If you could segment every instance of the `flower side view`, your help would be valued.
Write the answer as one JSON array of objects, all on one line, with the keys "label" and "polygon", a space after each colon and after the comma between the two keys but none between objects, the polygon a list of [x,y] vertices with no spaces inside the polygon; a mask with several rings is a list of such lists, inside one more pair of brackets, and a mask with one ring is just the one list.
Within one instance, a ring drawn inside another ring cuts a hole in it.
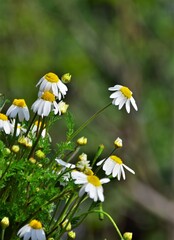
[{"label": "flower side view", "polygon": [[60,116],[61,112],[59,108],[59,106],[56,101],[54,94],[50,93],[52,92],[47,91],[42,94],[41,98],[37,99],[33,104],[31,107],[32,110],[40,116],[48,116],[53,108],[54,112],[54,114],[60,113],[59,114]]},{"label": "flower side view", "polygon": [[110,95],[110,99],[111,98],[113,99],[112,104],[116,106],[118,106],[119,111],[124,105],[125,103],[126,110],[129,114],[130,112],[130,103],[131,103],[135,110],[138,111],[138,108],[136,104],[135,100],[132,95],[133,95],[132,91],[128,88],[124,86],[120,85],[115,85],[114,87],[110,87],[108,90],[112,91],[116,91]]},{"label": "flower side view", "polygon": [[4,114],[0,113],[0,131],[3,130],[4,130],[6,134],[10,134],[11,130],[12,132],[12,127],[9,121],[7,116]]},{"label": "flower side view", "polygon": [[28,239],[35,240],[46,240],[46,238],[44,230],[43,230],[41,222],[40,222],[36,220],[32,220],[29,224],[27,224],[20,229],[17,234],[19,237],[24,239],[25,240],[30,240]]},{"label": "flower side view", "polygon": [[90,198],[94,200],[94,202],[98,201],[98,200],[102,202],[104,201],[103,189],[102,184],[107,183],[111,180],[107,178],[99,179],[97,176],[93,175],[87,175],[81,172],[77,171],[73,171],[71,174],[72,179],[74,179],[75,184],[81,184],[83,185],[80,190],[79,193],[79,197],[83,196],[85,192],[87,193]]},{"label": "flower side view", "polygon": [[61,98],[61,94],[63,97],[67,94],[66,93],[68,90],[67,86],[63,83],[62,82],[57,75],[51,72],[45,74],[39,81],[36,86],[39,86],[40,84],[39,91],[42,92],[49,91],[53,93],[60,101]]},{"label": "flower side view", "polygon": [[25,119],[27,121],[29,120],[30,116],[29,111],[24,99],[14,99],[13,103],[12,104],[8,110],[7,109],[6,115],[10,117],[10,118],[14,118],[18,116],[19,121],[21,122]]},{"label": "flower side view", "polygon": [[133,174],[135,174],[135,173],[132,169],[125,165],[121,159],[115,155],[111,155],[109,158],[105,159],[102,160],[97,163],[97,166],[99,166],[103,164],[103,166],[102,167],[105,172],[106,175],[111,175],[111,173],[114,178],[117,177],[119,181],[121,178],[121,174],[123,178],[125,181],[126,177],[125,173],[124,168],[126,169]]}]

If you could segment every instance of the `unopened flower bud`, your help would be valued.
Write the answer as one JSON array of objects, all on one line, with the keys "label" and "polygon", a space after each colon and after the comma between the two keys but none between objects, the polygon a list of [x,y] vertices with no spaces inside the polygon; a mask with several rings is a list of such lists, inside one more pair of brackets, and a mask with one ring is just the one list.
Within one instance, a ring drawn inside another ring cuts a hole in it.
[{"label": "unopened flower bud", "polygon": [[7,156],[8,155],[11,153],[11,150],[8,148],[4,148],[4,152]]},{"label": "unopened flower bud", "polygon": [[34,164],[36,163],[36,158],[35,160],[32,156],[31,158],[30,156],[29,161]]},{"label": "unopened flower bud", "polygon": [[117,148],[121,148],[123,146],[122,139],[118,137],[114,142],[115,147]]},{"label": "unopened flower bud", "polygon": [[6,229],[9,225],[9,218],[8,217],[4,217],[1,221],[0,223],[2,228],[2,229]]},{"label": "unopened flower bud", "polygon": [[61,80],[65,83],[69,83],[71,80],[71,75],[68,73],[64,74],[61,78]]},{"label": "unopened flower bud", "polygon": [[13,145],[12,147],[12,151],[16,153],[18,153],[20,149],[18,145]]},{"label": "unopened flower bud", "polygon": [[133,234],[130,232],[125,232],[123,235],[124,240],[132,240],[132,238]]},{"label": "unopened flower bud", "polygon": [[44,158],[45,158],[45,156],[44,152],[40,151],[42,150],[37,150],[36,152],[36,156],[41,159]]},{"label": "unopened flower bud", "polygon": [[75,239],[76,237],[76,233],[73,231],[69,231],[71,232],[68,232],[69,239]]},{"label": "unopened flower bud", "polygon": [[60,102],[59,103],[59,108],[62,114],[65,114],[66,113],[69,106],[69,105],[62,101]]},{"label": "unopened flower bud", "polygon": [[66,231],[70,231],[71,229],[71,224],[67,218],[62,224],[62,227],[65,228],[66,226]]},{"label": "unopened flower bud", "polygon": [[78,139],[77,140],[77,144],[80,145],[86,145],[87,143],[87,138],[83,137],[82,137]]}]

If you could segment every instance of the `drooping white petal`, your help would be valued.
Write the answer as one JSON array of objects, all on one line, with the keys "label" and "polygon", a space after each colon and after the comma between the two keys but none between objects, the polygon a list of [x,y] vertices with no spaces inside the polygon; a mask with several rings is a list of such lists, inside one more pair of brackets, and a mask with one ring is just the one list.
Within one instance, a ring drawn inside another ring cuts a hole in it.
[{"label": "drooping white petal", "polygon": [[130,172],[133,174],[135,174],[135,172],[130,168],[124,164],[123,163],[124,168],[125,168]]}]

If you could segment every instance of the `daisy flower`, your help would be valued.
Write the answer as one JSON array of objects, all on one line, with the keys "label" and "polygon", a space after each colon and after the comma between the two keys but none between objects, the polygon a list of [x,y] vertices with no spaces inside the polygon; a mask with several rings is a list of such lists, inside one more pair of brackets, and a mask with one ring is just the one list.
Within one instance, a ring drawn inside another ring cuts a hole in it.
[{"label": "daisy flower", "polygon": [[44,230],[43,230],[41,222],[40,222],[36,220],[32,220],[29,224],[27,224],[20,229],[17,234],[20,238],[23,238],[23,240],[30,240],[28,239],[35,240],[46,240],[46,238]]},{"label": "daisy flower", "polygon": [[58,104],[56,101],[54,94],[48,91],[47,91],[42,94],[41,98],[37,99],[33,104],[31,108],[32,110],[40,116],[48,116],[52,109],[54,109],[54,113],[56,114],[59,113],[59,115],[61,114]]},{"label": "daisy flower", "polygon": [[102,167],[105,172],[106,175],[108,175],[112,174],[113,177],[117,177],[119,181],[121,178],[121,174],[124,180],[126,179],[124,168],[126,169],[133,174],[135,174],[135,172],[130,168],[124,164],[120,158],[115,155],[111,155],[109,158],[105,159],[102,160],[97,163],[97,167],[98,166],[103,164],[103,167]]},{"label": "daisy flower", "polygon": [[67,94],[66,93],[68,90],[67,86],[63,83],[62,82],[57,75],[51,72],[48,73],[40,79],[36,86],[38,86],[40,85],[39,91],[42,92],[49,91],[53,93],[60,101],[61,98],[61,94],[63,97]]},{"label": "daisy flower", "polygon": [[[20,123],[17,123],[16,136],[17,136],[21,135],[27,131],[27,129],[26,129],[23,127],[22,127]],[[13,119],[11,123],[12,127],[12,134],[13,136],[15,125],[15,123],[16,119]]]},{"label": "daisy flower", "polygon": [[132,95],[133,95],[133,94],[130,89],[124,86],[118,85],[113,86],[115,87],[111,87],[107,90],[114,91],[116,91],[110,95],[110,99],[111,98],[113,99],[112,104],[118,106],[119,111],[124,105],[125,103],[126,110],[129,114],[130,112],[130,102],[136,111],[138,110],[135,100]]},{"label": "daisy flower", "polygon": [[7,109],[6,115],[10,117],[10,118],[14,118],[18,116],[19,121],[21,122],[25,119],[27,121],[28,121],[30,116],[29,111],[24,99],[14,99],[13,103],[12,104],[8,110]]},{"label": "daisy flower", "polygon": [[99,179],[97,176],[93,175],[87,175],[81,172],[77,171],[73,171],[71,174],[72,179],[76,180],[73,182],[76,184],[81,184],[83,185],[80,190],[79,193],[79,197],[83,196],[85,193],[86,192],[90,198],[94,200],[94,202],[98,201],[98,200],[102,202],[104,201],[103,189],[102,184],[107,183],[110,181],[108,178]]},{"label": "daisy flower", "polygon": [[10,134],[11,130],[12,132],[12,127],[9,120],[8,121],[8,117],[4,114],[0,113],[0,131],[3,130],[4,130],[6,134]]}]

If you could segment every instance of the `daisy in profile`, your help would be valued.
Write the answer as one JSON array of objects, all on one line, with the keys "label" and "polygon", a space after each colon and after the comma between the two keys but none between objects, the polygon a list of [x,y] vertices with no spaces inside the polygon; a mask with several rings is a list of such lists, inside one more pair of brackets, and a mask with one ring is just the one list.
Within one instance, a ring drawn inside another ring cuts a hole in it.
[{"label": "daisy in profile", "polygon": [[132,169],[125,165],[121,159],[115,155],[112,155],[106,159],[104,159],[98,162],[97,165],[98,166],[103,164],[103,166],[102,167],[105,172],[106,175],[111,175],[111,173],[113,177],[117,177],[119,181],[121,179],[121,175],[125,181],[126,178],[124,168],[126,169],[133,174],[135,174],[135,173]]},{"label": "daisy in profile", "polygon": [[104,201],[103,189],[102,184],[107,183],[110,181],[108,178],[99,179],[98,177],[92,174],[91,175],[87,175],[81,172],[77,171],[72,171],[71,176],[75,181],[73,182],[76,184],[81,184],[82,186],[79,192],[79,197],[83,196],[86,192],[90,198],[94,200],[94,202],[98,201],[98,200],[102,202]]},{"label": "daisy in profile", "polygon": [[0,130],[1,132],[3,130],[6,134],[10,134],[11,130],[12,132],[12,127],[9,120],[8,121],[8,117],[4,114],[0,113]]},{"label": "daisy in profile", "polygon": [[40,79],[36,86],[39,86],[40,84],[39,91],[42,92],[48,91],[52,92],[60,101],[62,95],[63,97],[67,94],[66,93],[68,90],[67,86],[63,83],[62,82],[57,75],[51,72],[49,72]]},{"label": "daisy in profile", "polygon": [[14,99],[13,103],[12,104],[8,110],[7,109],[6,115],[10,117],[11,118],[16,118],[18,116],[19,121],[21,122],[25,119],[27,121],[28,121],[30,116],[28,108],[24,99]]},{"label": "daisy in profile", "polygon": [[60,111],[58,103],[56,102],[55,95],[52,93],[48,91],[47,91],[43,93],[41,97],[36,100],[31,107],[32,110],[40,116],[48,116],[50,114],[51,110],[55,110],[54,111],[55,114],[59,113],[60,116],[61,112],[62,111]]},{"label": "daisy in profile", "polygon": [[43,230],[41,222],[40,222],[36,220],[31,220],[29,224],[27,224],[20,229],[17,234],[20,238],[23,238],[23,240],[30,240],[28,239],[35,240],[46,240],[46,238],[44,230]]},{"label": "daisy in profile", "polygon": [[125,104],[126,110],[129,114],[130,112],[130,104],[132,104],[132,105],[136,111],[138,110],[135,100],[132,95],[133,95],[133,94],[130,89],[124,86],[120,85],[115,85],[114,87],[110,87],[108,90],[112,91],[116,91],[110,95],[111,96],[109,97],[113,99],[112,104],[118,106],[119,111]]}]

